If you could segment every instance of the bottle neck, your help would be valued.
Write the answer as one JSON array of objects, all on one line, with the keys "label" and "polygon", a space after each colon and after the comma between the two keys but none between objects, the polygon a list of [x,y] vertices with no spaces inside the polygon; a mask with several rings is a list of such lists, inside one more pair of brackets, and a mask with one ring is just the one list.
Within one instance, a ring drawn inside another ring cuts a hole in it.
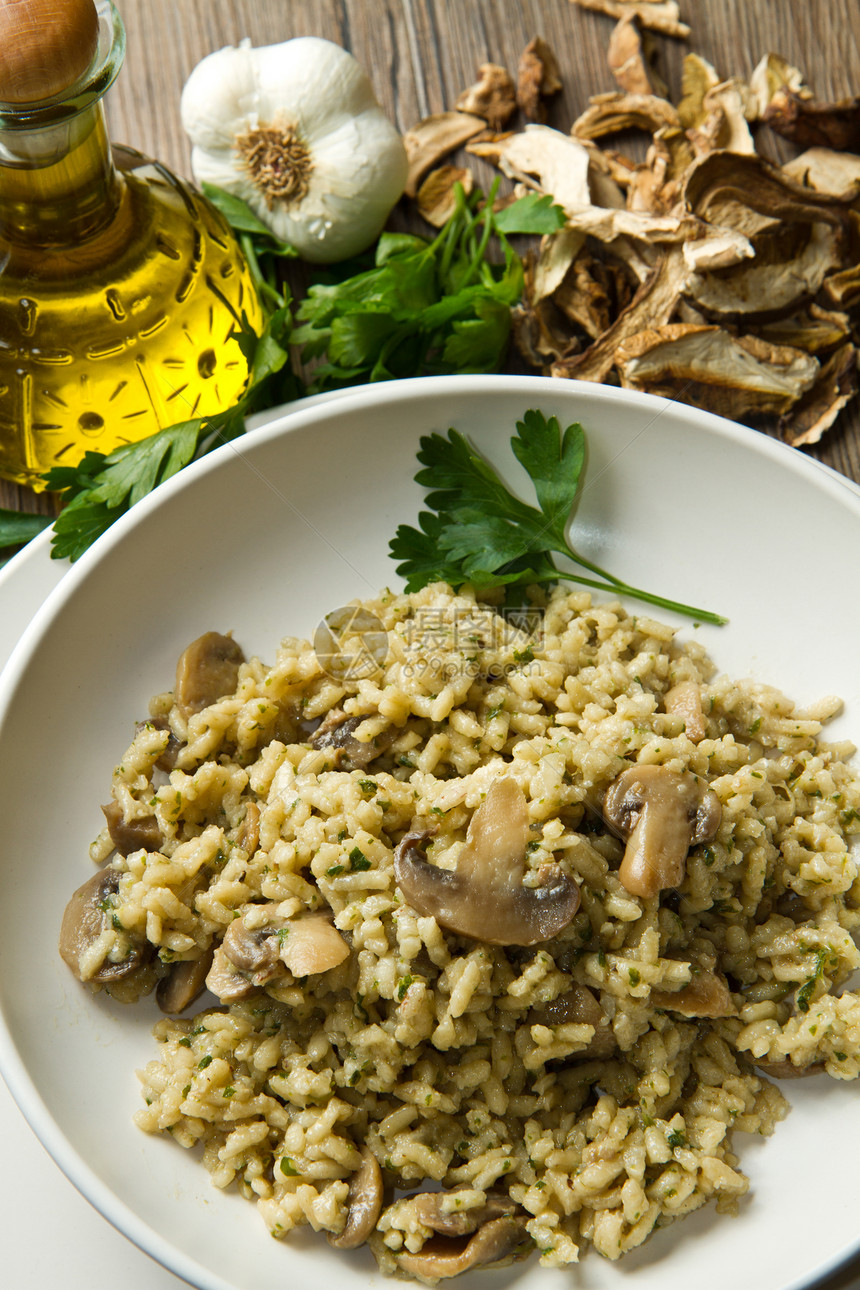
[{"label": "bottle neck", "polygon": [[0,131],[0,239],[30,245],[69,246],[90,236],[112,220],[121,199],[121,181],[113,164],[101,101],[96,101],[73,118],[60,124],[24,132]]}]

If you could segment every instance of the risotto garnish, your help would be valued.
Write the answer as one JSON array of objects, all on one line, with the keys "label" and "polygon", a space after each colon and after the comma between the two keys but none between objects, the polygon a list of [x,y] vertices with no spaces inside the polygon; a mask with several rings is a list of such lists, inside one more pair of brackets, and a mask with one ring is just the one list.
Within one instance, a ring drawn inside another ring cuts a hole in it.
[{"label": "risotto garnish", "polygon": [[858,964],[860,881],[849,839],[860,830],[860,780],[850,764],[854,746],[822,740],[822,726],[841,706],[831,697],[802,712],[773,687],[719,676],[701,646],[676,639],[675,629],[579,591],[546,590],[520,619],[440,582],[412,594],[385,593],[328,619],[328,635],[282,641],[271,667],[244,654],[232,637],[209,631],[181,655],[174,689],[156,697],[114,773],[105,827],[91,848],[99,869],[71,898],[61,932],[60,952],[80,979],[126,1003],[157,993],[156,1053],[143,1070],[139,1127],[199,1151],[217,1187],[238,1186],[277,1238],[306,1223],[345,1251],[367,1244],[384,1272],[429,1282],[535,1255],[547,1267],[576,1262],[589,1247],[614,1260],[659,1228],[709,1202],[732,1214],[749,1187],[735,1152],[737,1133],[769,1135],[789,1108],[778,1081],[815,1072],[852,1080],[860,1070],[860,995],[842,988]]}]

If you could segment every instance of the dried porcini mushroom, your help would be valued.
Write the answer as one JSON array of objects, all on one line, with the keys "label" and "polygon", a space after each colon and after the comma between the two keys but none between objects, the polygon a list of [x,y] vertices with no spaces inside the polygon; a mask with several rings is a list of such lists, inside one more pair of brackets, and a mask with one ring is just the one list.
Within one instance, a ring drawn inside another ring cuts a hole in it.
[{"label": "dried porcini mushroom", "polygon": [[182,716],[186,719],[235,691],[238,680],[239,667],[245,660],[242,650],[232,638],[217,632],[211,631],[200,636],[184,650],[177,664],[175,692],[175,704]]},{"label": "dried porcini mushroom", "polygon": [[666,86],[656,75],[648,61],[649,50],[644,41],[635,17],[629,15],[621,18],[610,35],[607,58],[609,68],[622,90],[629,94],[640,95],[658,94],[664,98],[668,97]]},{"label": "dried porcini mushroom", "polygon": [[580,904],[579,886],[557,866],[548,866],[541,885],[527,888],[523,882],[529,831],[528,808],[522,791],[513,779],[506,776],[493,782],[483,803],[474,812],[454,871],[430,864],[420,846],[432,835],[428,829],[406,834],[394,852],[394,877],[406,901],[421,915],[433,917],[445,929],[489,944],[529,946],[552,938],[570,922]]},{"label": "dried porcini mushroom", "polygon": [[346,1201],[347,1217],[344,1227],[339,1234],[329,1234],[328,1240],[331,1245],[340,1249],[354,1249],[364,1243],[374,1229],[380,1213],[383,1197],[383,1184],[381,1171],[378,1161],[369,1147],[365,1146],[361,1153],[361,1163],[357,1171],[351,1176]]},{"label": "dried porcini mushroom", "polygon": [[639,94],[611,92],[590,97],[590,105],[573,124],[570,132],[576,137],[582,139],[594,139],[628,129],[643,129],[652,133],[664,128],[681,128],[677,110],[667,100],[652,94]]},{"label": "dried porcini mushroom", "polygon": [[815,357],[786,346],[776,346],[749,336],[736,339],[718,326],[676,323],[640,332],[618,344],[615,359],[622,385],[674,397],[682,387],[687,402],[729,417],[740,418],[751,413],[782,413],[814,384],[820,367]]},{"label": "dried porcini mushroom", "polygon": [[479,66],[479,80],[460,95],[455,104],[457,110],[483,118],[494,132],[503,129],[517,108],[517,96],[513,81],[505,68],[493,63],[486,63]]},{"label": "dried porcini mushroom", "polygon": [[619,872],[620,881],[631,894],[646,898],[654,897],[662,890],[679,886],[684,880],[686,859],[690,846],[713,839],[721,820],[721,805],[714,792],[690,771],[677,772],[660,765],[634,765],[625,770],[610,786],[604,797],[602,811],[606,824],[627,841]]},{"label": "dried porcini mushroom", "polygon": [[543,122],[546,118],[546,99],[558,93],[562,88],[559,66],[554,54],[546,42],[540,37],[535,37],[525,48],[519,60],[516,97],[518,106],[529,120]]},{"label": "dried porcini mushroom", "polygon": [[570,0],[581,8],[595,11],[617,19],[634,16],[642,27],[669,35],[684,38],[690,34],[690,29],[680,18],[680,10],[677,0]]},{"label": "dried porcini mushroom", "polygon": [[398,1268],[411,1275],[430,1282],[455,1276],[473,1268],[486,1267],[512,1261],[525,1244],[531,1245],[525,1227],[526,1217],[505,1216],[486,1222],[467,1238],[431,1237],[418,1253],[399,1253],[396,1257]]},{"label": "dried porcini mushroom", "polygon": [[455,185],[459,184],[466,196],[472,191],[474,184],[472,172],[468,168],[444,165],[431,170],[417,191],[417,202],[418,210],[422,217],[435,227],[442,227],[454,211],[456,203]]},{"label": "dried porcini mushroom", "polygon": [[[763,422],[792,444],[816,443],[855,394],[860,271],[855,262],[860,244],[860,158],[837,150],[852,142],[860,117],[860,98],[837,104],[817,104],[800,71],[773,53],[762,59],[750,79],[724,75],[694,52],[684,59],[681,97],[676,108],[648,67],[641,32],[687,35],[677,4],[656,0],[573,0],[581,6],[617,19],[609,44],[608,63],[621,91],[593,97],[568,138],[539,124],[467,148],[492,162],[519,185],[550,195],[565,211],[568,226],[554,237],[578,240],[566,269],[561,255],[541,253],[513,316],[513,339],[526,361],[548,375],[625,384],[739,418]],[[637,293],[606,298],[606,311],[577,307],[577,276],[595,254]],[[765,121],[779,128],[815,146],[781,168],[757,156],[751,126]],[[644,164],[593,142],[603,135],[633,125],[652,136]],[[845,325],[779,329],[774,325],[812,308],[844,312]],[[663,334],[663,328],[719,328],[719,341],[706,331]]]},{"label": "dried porcini mushroom", "polygon": [[407,182],[404,190],[407,196],[414,197],[423,178],[431,168],[474,136],[486,128],[486,123],[483,118],[472,114],[456,111],[450,111],[429,116],[416,124],[403,137],[409,165]]}]

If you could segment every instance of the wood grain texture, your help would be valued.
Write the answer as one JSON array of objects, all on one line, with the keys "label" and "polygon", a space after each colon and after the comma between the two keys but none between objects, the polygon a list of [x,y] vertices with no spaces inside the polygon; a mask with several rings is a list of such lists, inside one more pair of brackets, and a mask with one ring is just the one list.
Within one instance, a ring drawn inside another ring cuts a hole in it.
[{"label": "wood grain texture", "polygon": [[[128,51],[125,66],[107,101],[111,137],[157,157],[183,175],[190,174],[189,149],[179,121],[179,97],[187,75],[204,54],[247,37],[255,46],[313,33],[350,48],[369,73],[381,104],[403,132],[426,114],[451,107],[461,91],[475,80],[478,65],[491,60],[514,71],[526,42],[540,34],[557,53],[565,86],[552,103],[549,124],[565,130],[586,105],[589,95],[616,87],[606,65],[606,48],[612,21],[564,0],[124,0],[118,2],[127,30]],[[693,30],[688,42],[657,36],[658,67],[675,98],[679,92],[682,59],[691,48],[705,57],[723,74],[748,76],[763,54],[774,50],[804,70],[818,97],[838,99],[860,91],[860,0],[682,0],[682,11]],[[846,410],[821,444],[802,450],[860,483],[860,400]],[[0,504],[51,513],[52,501],[0,481]],[[778,161],[793,155],[792,146],[768,133],[764,151]],[[481,183],[489,183],[490,169],[471,160]]]}]

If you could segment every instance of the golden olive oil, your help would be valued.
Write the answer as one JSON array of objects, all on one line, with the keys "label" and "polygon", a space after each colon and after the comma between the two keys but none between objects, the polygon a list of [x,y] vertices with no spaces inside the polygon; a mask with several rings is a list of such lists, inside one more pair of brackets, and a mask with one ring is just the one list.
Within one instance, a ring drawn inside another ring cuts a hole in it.
[{"label": "golden olive oil", "polygon": [[248,368],[234,334],[242,319],[256,333],[262,328],[262,309],[236,240],[223,218],[202,197],[163,166],[128,149],[110,150],[98,94],[81,109],[53,121],[41,110],[37,128],[27,129],[26,113],[15,121],[10,105],[0,105],[0,474],[18,482],[42,488],[41,474],[55,465],[75,465],[88,449],[104,453],[179,421],[212,413],[235,403],[247,382]]}]

